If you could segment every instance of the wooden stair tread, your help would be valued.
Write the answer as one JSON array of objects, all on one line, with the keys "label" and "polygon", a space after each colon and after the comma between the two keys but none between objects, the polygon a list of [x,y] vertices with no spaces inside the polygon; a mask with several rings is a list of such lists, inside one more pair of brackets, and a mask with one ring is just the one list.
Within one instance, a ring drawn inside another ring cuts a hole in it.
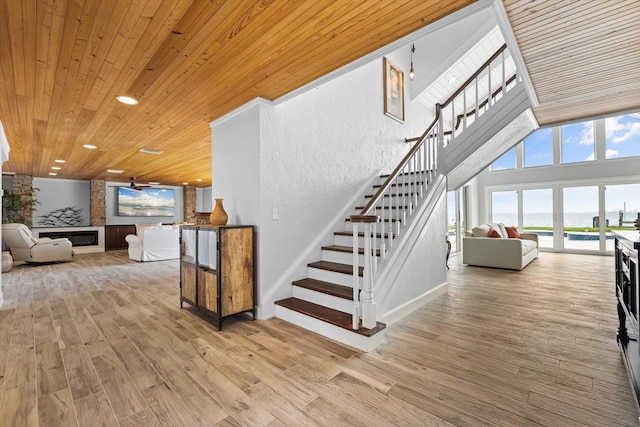
[{"label": "wooden stair tread", "polygon": [[[417,171],[406,173],[408,172],[402,173],[401,172],[398,176],[417,175],[423,175],[429,172],[430,171],[420,170],[422,171]],[[381,177],[379,178],[386,179],[391,175],[389,174],[383,174],[379,176]]]},{"label": "wooden stair tread", "polygon": [[[380,210],[385,209],[383,210],[387,210],[391,209],[393,210],[396,209],[404,209],[406,210],[410,208],[409,204],[404,206],[390,206],[392,207],[387,206],[379,207],[381,206],[376,206],[375,209]],[[356,206],[355,209],[357,211],[362,211],[364,208],[364,206]]]},{"label": "wooden stair tread", "polygon": [[316,304],[292,297],[278,301],[275,304],[306,315],[353,332],[368,337],[372,336],[386,328],[385,324],[376,321],[376,328],[370,329],[361,327],[356,330],[352,329],[352,315]]},{"label": "wooden stair tread", "polygon": [[[349,275],[353,275],[353,265],[332,262],[326,261],[316,261],[318,262],[309,263],[308,267],[345,274]],[[364,267],[359,267],[359,276],[363,276]]]},{"label": "wooden stair tread", "polygon": [[[408,186],[420,184],[423,184],[423,181],[414,181],[416,182],[411,182],[399,183],[391,184],[390,187]],[[372,186],[374,187],[372,188],[378,188],[382,187],[382,184],[377,184]]]},{"label": "wooden stair tread", "polygon": [[[391,197],[406,196],[410,196],[418,194],[417,192],[412,192],[408,193],[400,193],[388,194],[384,194],[383,197]],[[371,194],[367,194],[369,195],[365,195],[365,198],[371,198],[375,195]]]},{"label": "wooden stair tread", "polygon": [[[338,231],[333,233],[336,236],[353,236],[353,232],[351,231]],[[389,233],[385,233],[385,238],[387,238],[387,235],[390,234],[392,238],[396,237],[390,231]],[[383,237],[381,233],[376,233],[376,238],[381,238]],[[364,232],[358,232],[358,236],[360,237],[364,237]]]},{"label": "wooden stair tread", "polygon": [[310,278],[306,278],[293,282],[293,285],[325,294],[353,301],[353,289],[349,287],[315,279]]},{"label": "wooden stair tread", "polygon": [[[386,219],[386,218],[378,222],[386,222],[384,223],[393,222],[402,222],[402,220],[400,219],[391,218],[393,219]],[[351,220],[350,218],[346,218],[345,221],[347,222],[351,222]]]},{"label": "wooden stair tread", "polygon": [[[320,249],[330,251],[348,253],[352,254],[354,249],[350,246],[334,245],[327,245],[329,246],[324,246]],[[364,255],[364,248],[358,248],[358,253],[362,255],[363,253]],[[380,249],[376,250],[376,256],[380,256],[380,254],[379,250]]]}]

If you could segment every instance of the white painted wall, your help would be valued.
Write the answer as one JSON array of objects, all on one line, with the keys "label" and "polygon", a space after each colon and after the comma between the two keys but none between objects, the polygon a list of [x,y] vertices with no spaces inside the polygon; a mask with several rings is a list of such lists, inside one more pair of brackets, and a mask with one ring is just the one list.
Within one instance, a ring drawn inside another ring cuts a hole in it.
[{"label": "white painted wall", "polygon": [[[267,102],[258,102],[212,124],[213,138],[213,198],[224,197],[226,210],[235,223],[256,224],[258,231],[260,317],[270,317],[273,313],[272,302],[290,295],[292,281],[306,276],[305,262],[291,270],[292,264],[332,221],[365,182],[378,170],[391,171],[409,149],[403,138],[419,135],[426,128],[424,107],[405,101],[405,124],[400,123],[383,115],[382,62],[380,58],[299,96],[274,106]],[[402,51],[387,57],[408,74],[410,58]],[[319,260],[320,247],[313,255]],[[272,219],[276,209],[278,220]],[[407,79],[406,93],[411,82]]]},{"label": "white painted wall", "polygon": [[260,114],[261,104],[258,103],[212,127],[212,166],[213,170],[211,193],[212,199],[223,198],[223,205],[229,217],[228,223],[242,225],[260,225]]},{"label": "white painted wall", "polygon": [[212,200],[212,192],[211,194],[212,188],[210,187],[206,187],[204,188],[196,188],[196,210],[199,212],[211,212],[213,207]]}]

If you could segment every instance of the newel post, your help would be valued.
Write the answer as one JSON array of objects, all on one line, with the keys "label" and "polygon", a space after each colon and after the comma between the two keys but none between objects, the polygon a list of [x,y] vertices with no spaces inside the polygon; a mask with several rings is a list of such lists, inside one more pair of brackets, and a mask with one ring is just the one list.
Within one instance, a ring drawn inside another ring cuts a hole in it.
[{"label": "newel post", "polygon": [[[373,276],[374,256],[372,243],[374,238],[373,234],[374,224],[380,221],[379,216],[373,215],[354,215],[350,217],[354,225],[354,234],[358,228],[358,224],[363,224],[364,244],[364,267],[362,283],[362,290],[359,296],[360,306],[360,313],[362,320],[362,327],[373,329],[376,325],[376,316],[375,303],[373,295]],[[355,296],[359,273],[357,262],[354,262],[354,306],[355,304]],[[354,238],[354,254],[358,254],[357,240],[358,239]],[[356,321],[355,316],[353,321],[355,330]],[[358,258],[354,255],[354,259]]]}]

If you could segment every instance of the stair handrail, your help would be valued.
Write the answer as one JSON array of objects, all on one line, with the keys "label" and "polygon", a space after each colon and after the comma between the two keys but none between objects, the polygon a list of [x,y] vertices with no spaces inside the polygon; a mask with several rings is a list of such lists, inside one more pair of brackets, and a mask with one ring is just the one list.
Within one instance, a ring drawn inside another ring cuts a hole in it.
[{"label": "stair handrail", "polygon": [[[494,96],[491,84],[491,64],[502,55],[502,78],[501,91],[506,92],[505,59],[503,54],[507,47],[506,42],[466,80],[444,103],[435,105],[435,117],[421,136],[405,141],[417,141],[414,145],[398,164],[380,187],[358,214],[350,217],[353,230],[353,329],[358,329],[362,319],[362,327],[371,329],[376,326],[375,303],[373,297],[374,275],[377,269],[376,244],[377,224],[382,222],[380,255],[384,260],[388,250],[393,246],[393,239],[401,232],[401,224],[411,218],[414,209],[427,193],[428,186],[440,173],[438,166],[439,152],[444,148],[443,109],[451,104],[452,111],[452,129],[450,133],[448,143],[454,142],[455,110],[453,104],[458,96],[462,94],[464,98],[464,110],[466,110],[466,90],[475,81],[475,109],[471,111],[477,119],[480,106],[491,106]],[[488,99],[479,104],[477,78],[488,68]],[[359,281],[359,224],[363,224],[364,252],[364,267],[361,293]],[[394,219],[392,214],[393,208],[402,212],[402,218]],[[391,203],[392,198],[399,198],[401,205],[395,205]],[[466,127],[467,113],[463,113],[463,131]],[[394,186],[401,189],[400,193],[390,193]],[[381,215],[371,214],[374,208],[381,210]],[[384,221],[389,223],[389,230],[385,231]],[[384,197],[389,197],[389,203],[385,206]],[[385,215],[387,209],[389,214]]]}]

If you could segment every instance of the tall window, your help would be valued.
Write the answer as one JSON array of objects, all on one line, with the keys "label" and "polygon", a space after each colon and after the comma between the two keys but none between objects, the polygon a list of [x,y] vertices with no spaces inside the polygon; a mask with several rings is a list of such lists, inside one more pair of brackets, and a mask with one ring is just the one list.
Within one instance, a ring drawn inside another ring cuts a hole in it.
[{"label": "tall window", "polygon": [[565,187],[563,190],[563,208],[564,230],[565,237],[564,242],[564,247],[572,249],[595,250],[599,250],[599,236],[597,233],[599,229],[599,198],[597,186],[583,186],[579,187]]},{"label": "tall window", "polygon": [[589,161],[595,160],[594,127],[592,121],[578,123],[567,125],[561,127],[562,163],[569,163]]},{"label": "tall window", "polygon": [[497,223],[503,223],[509,226],[518,226],[518,196],[516,191],[499,191],[497,192],[492,192],[492,222]]},{"label": "tall window", "polygon": [[491,167],[491,171],[497,171],[502,170],[515,169],[516,165],[516,147],[514,147],[508,151],[502,156],[493,163]]},{"label": "tall window", "polygon": [[530,232],[537,233],[540,247],[553,247],[553,192],[551,188],[542,189],[523,190],[523,227],[525,232]]},{"label": "tall window", "polygon": [[609,159],[623,157],[640,156],[640,112],[632,114],[608,118],[605,120],[606,138],[606,158]]},{"label": "tall window", "polygon": [[[640,184],[621,184],[619,185],[606,185],[605,190],[605,213],[607,229],[628,230],[634,230],[634,221],[637,219],[640,212]],[[612,251],[614,248],[614,243],[613,236],[607,232],[606,249]]]},{"label": "tall window", "polygon": [[524,167],[530,167],[552,165],[553,163],[552,146],[552,128],[538,129],[524,140]]}]

